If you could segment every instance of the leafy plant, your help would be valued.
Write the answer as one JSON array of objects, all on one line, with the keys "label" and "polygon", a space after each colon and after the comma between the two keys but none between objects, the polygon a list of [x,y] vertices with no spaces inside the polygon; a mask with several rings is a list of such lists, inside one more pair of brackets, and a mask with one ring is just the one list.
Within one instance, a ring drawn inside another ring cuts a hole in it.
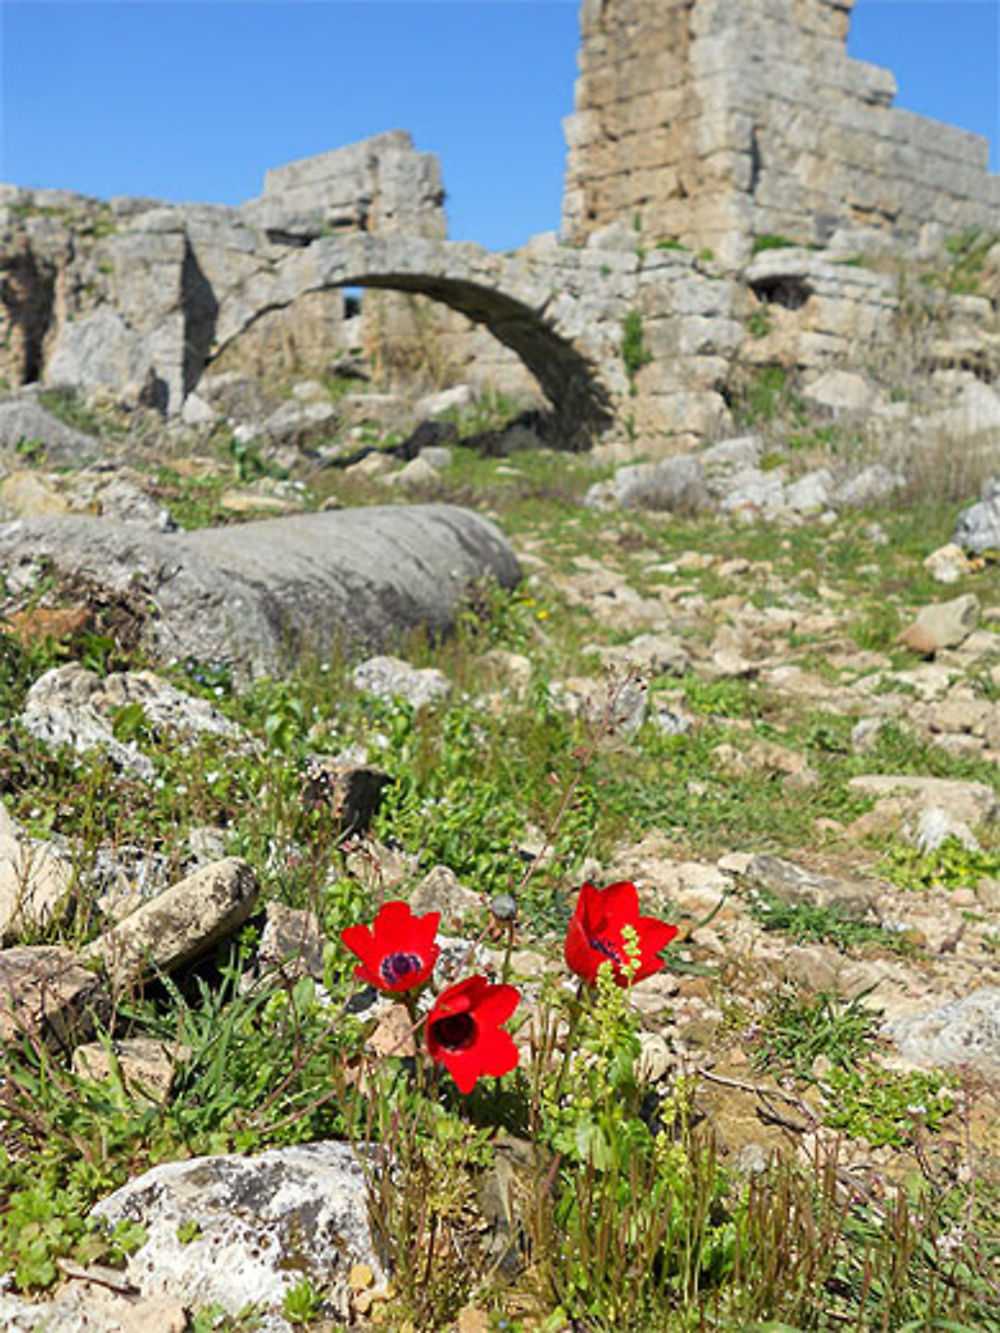
[{"label": "leafy plant", "polygon": [[635,380],[641,369],[652,361],[653,356],[644,339],[642,316],[640,310],[632,309],[625,315],[622,327],[621,350],[622,362],[633,393],[635,392]]}]

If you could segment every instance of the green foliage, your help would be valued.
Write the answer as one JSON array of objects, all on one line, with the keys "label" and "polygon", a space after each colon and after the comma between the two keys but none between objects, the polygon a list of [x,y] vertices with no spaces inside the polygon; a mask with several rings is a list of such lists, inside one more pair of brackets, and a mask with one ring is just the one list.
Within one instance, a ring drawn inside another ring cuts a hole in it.
[{"label": "green foliage", "polygon": [[776,249],[801,247],[802,243],[779,234],[763,233],[754,238],[751,254],[756,255],[766,251]]},{"label": "green foliage", "polygon": [[952,294],[974,294],[981,291],[981,277],[986,258],[998,239],[997,234],[987,233],[978,227],[971,227],[959,235],[948,239],[945,247],[952,261],[945,278],[945,289]]},{"label": "green foliage", "polygon": [[623,320],[621,344],[621,355],[623,365],[633,391],[635,390],[635,380],[641,369],[652,361],[653,356],[644,339],[642,316],[640,310],[634,309],[628,312]]},{"label": "green foliage", "polygon": [[791,905],[784,903],[766,891],[756,891],[750,906],[751,914],[768,931],[780,932],[795,943],[821,942],[831,944],[844,952],[873,946],[899,954],[912,954],[916,949],[909,936],[860,919],[836,902],[822,906],[805,903]]},{"label": "green foliage", "polygon": [[1000,852],[966,847],[960,839],[952,835],[945,838],[936,849],[925,851],[906,845],[891,845],[879,865],[879,871],[888,879],[906,889],[921,891],[937,889],[976,888],[981,878],[1000,878]]},{"label": "green foliage", "polygon": [[41,390],[37,399],[42,407],[67,425],[91,435],[121,439],[125,436],[127,429],[123,422],[108,412],[96,412],[88,408],[74,388],[61,386]]},{"label": "green foliage", "polygon": [[282,1305],[282,1312],[292,1325],[307,1324],[317,1317],[321,1311],[323,1303],[322,1293],[315,1289],[308,1278],[304,1276],[293,1286],[287,1290]]},{"label": "green foliage", "polygon": [[260,446],[252,442],[244,442],[233,436],[229,442],[229,448],[239,481],[244,484],[252,482],[264,477],[271,477],[284,480],[288,477],[287,469],[274,464],[263,457]]},{"label": "green foliage", "polygon": [[750,336],[756,339],[766,337],[773,329],[773,311],[770,305],[765,303],[758,306],[748,317],[746,327]]},{"label": "green foliage", "polygon": [[767,1006],[754,1047],[754,1061],[761,1067],[790,1072],[803,1079],[813,1079],[813,1065],[820,1056],[842,1069],[856,1069],[869,1053],[871,1040],[877,1028],[877,1020],[856,998],[844,1003],[837,994],[825,992],[803,998],[789,991],[779,991]]},{"label": "green foliage", "polygon": [[920,1128],[936,1131],[955,1106],[954,1094],[947,1079],[940,1074],[915,1071],[902,1074],[879,1068],[869,1061],[852,1068],[833,1068],[825,1080],[828,1090],[823,1120],[832,1128],[842,1130],[855,1138],[862,1137],[874,1146],[891,1145],[900,1146],[909,1141]]},{"label": "green foliage", "polygon": [[804,424],[807,419],[801,400],[793,388],[787,371],[777,364],[758,367],[746,382],[739,386],[732,405],[734,420],[741,426],[757,426],[769,424],[780,418],[789,418],[797,424]]}]

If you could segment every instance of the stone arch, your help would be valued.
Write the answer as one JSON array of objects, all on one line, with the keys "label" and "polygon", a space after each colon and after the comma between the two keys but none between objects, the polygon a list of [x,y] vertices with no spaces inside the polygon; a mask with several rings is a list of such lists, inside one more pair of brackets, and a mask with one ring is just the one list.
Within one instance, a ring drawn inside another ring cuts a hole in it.
[{"label": "stone arch", "polygon": [[584,447],[612,421],[611,395],[587,349],[576,336],[561,330],[548,309],[559,293],[546,284],[552,275],[544,269],[490,253],[474,245],[431,240],[421,237],[355,235],[340,239],[325,239],[293,252],[250,283],[220,295],[215,340],[208,359],[213,360],[265,313],[286,307],[305,294],[335,287],[362,287],[416,293],[443,304],[483,326],[520,358],[539,384],[554,409],[557,433],[569,446]]}]

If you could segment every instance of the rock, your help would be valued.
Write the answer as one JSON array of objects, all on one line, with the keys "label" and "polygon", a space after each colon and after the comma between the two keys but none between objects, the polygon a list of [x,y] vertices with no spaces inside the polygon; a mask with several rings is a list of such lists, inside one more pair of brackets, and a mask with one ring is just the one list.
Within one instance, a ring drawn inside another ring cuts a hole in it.
[{"label": "rock", "polygon": [[530,658],[522,654],[503,649],[493,648],[483,654],[481,660],[493,679],[500,687],[510,691],[514,698],[521,700],[527,699],[530,693],[533,676],[533,665]]},{"label": "rock", "polygon": [[624,668],[633,666],[653,677],[663,675],[683,676],[690,668],[691,660],[690,655],[679,638],[666,630],[654,633],[642,634],[621,645],[600,646],[595,649],[605,663]]},{"label": "rock", "polygon": [[29,733],[52,745],[68,744],[81,754],[93,748],[103,748],[116,766],[147,781],[156,774],[153,765],[133,741],[123,742],[115,739],[112,720],[123,708],[141,709],[141,717],[147,724],[182,734],[239,737],[242,731],[218,712],[206,700],[187,695],[149,671],[130,673],[112,673],[103,679],[77,664],[47,670],[29,689],[21,721]]},{"label": "rock", "polygon": [[258,882],[249,864],[237,858],[231,858],[200,868],[129,915],[85,948],[80,957],[85,961],[99,961],[116,986],[126,986],[153,975],[169,971],[208,952],[222,940],[232,935],[252,914],[260,892]]},{"label": "rock", "polygon": [[142,400],[149,380],[155,373],[149,349],[143,338],[126,324],[119,314],[109,309],[103,309],[83,318],[66,322],[59,333],[46,369],[46,382],[53,385],[67,385],[88,392],[99,390],[109,391],[125,403],[136,405]]},{"label": "rock", "polygon": [[388,656],[379,656],[362,661],[354,670],[352,677],[355,688],[362,692],[387,700],[398,698],[416,709],[444,700],[451,694],[452,684],[441,671],[435,668],[416,668],[401,659]]},{"label": "rock", "polygon": [[438,480],[438,473],[422,451],[420,455],[408,462],[398,471],[386,474],[382,479],[385,485],[406,490],[417,490],[432,484]]},{"label": "rock", "polygon": [[884,1025],[883,1032],[890,1037],[903,1057],[917,1066],[933,1069],[965,1066],[995,1078],[1000,1076],[1000,987],[983,987],[961,998],[926,1012],[896,1017]]},{"label": "rock", "polygon": [[366,833],[380,805],[384,788],[393,781],[385,772],[364,764],[345,763],[331,757],[311,756],[304,781],[303,800],[308,807],[325,809],[333,832],[341,839]]},{"label": "rock", "polygon": [[870,412],[878,396],[876,390],[863,376],[848,370],[830,369],[823,372],[803,389],[802,396],[812,405],[826,409],[835,416],[865,414]]},{"label": "rock", "polygon": [[445,445],[429,445],[421,449],[418,458],[431,466],[437,472],[451,465],[453,458],[453,451]]},{"label": "rock", "polygon": [[18,517],[32,518],[62,515],[69,513],[69,505],[65,497],[41,479],[35,472],[20,470],[11,473],[0,482],[0,504],[8,513]]},{"label": "rock", "polygon": [[440,865],[432,868],[409,895],[410,905],[414,912],[421,913],[440,911],[446,919],[456,920],[482,911],[483,904],[480,895],[461,883],[449,867]]},{"label": "rock", "polygon": [[900,797],[915,811],[929,807],[937,807],[946,812],[948,816],[972,827],[996,819],[1000,808],[996,794],[986,783],[910,775],[866,774],[849,779],[848,785],[852,790],[864,792],[879,799]]},{"label": "rock", "polygon": [[645,720],[647,709],[647,693],[644,685],[630,677],[619,680],[602,680],[586,677],[575,677],[551,683],[549,689],[553,702],[574,717],[583,717],[591,727],[600,728],[602,734],[619,735],[628,738],[635,736]]},{"label": "rock", "polygon": [[980,611],[979,599],[971,593],[944,603],[936,603],[922,608],[915,621],[898,635],[897,642],[915,652],[925,655],[931,655],[943,649],[958,646],[974,631],[978,623]]},{"label": "rock", "polygon": [[155,660],[185,658],[231,662],[239,678],[272,673],[303,653],[323,655],[338,649],[378,648],[418,625],[436,633],[450,629],[469,585],[490,577],[509,589],[521,578],[512,550],[496,527],[478,514],[448,505],[395,506],[310,514],[193,532],[157,534],[92,518],[20,520],[0,525],[0,572],[16,582],[20,572],[46,558],[67,574],[86,570],[94,583],[113,590],[142,586],[155,610],[144,624],[144,643]]},{"label": "rock", "polygon": [[323,980],[327,940],[316,914],[272,900],[266,904],[266,919],[257,952],[258,969],[277,969],[286,982],[308,974],[318,981]]},{"label": "rock", "polygon": [[414,407],[414,414],[419,418],[435,418],[449,411],[461,412],[472,406],[475,396],[473,389],[468,384],[459,384],[427,396],[418,400]]},{"label": "rock", "polygon": [[879,505],[904,484],[904,477],[879,462],[865,468],[841,484],[835,493],[834,499],[840,506],[856,508],[869,508]]},{"label": "rock", "polygon": [[844,880],[816,874],[783,858],[768,854],[759,854],[754,856],[744,874],[747,883],[753,888],[764,890],[786,905],[828,906],[834,904],[854,914],[862,915],[871,908],[877,897],[877,889],[860,881]]},{"label": "rock", "polygon": [[[95,511],[105,519],[131,524],[137,524],[158,532],[172,532],[178,527],[170,512],[137,484],[135,474],[122,469],[94,488],[92,492],[92,503]],[[78,509],[79,489],[74,492],[74,508]]]},{"label": "rock", "polygon": [[787,507],[783,477],[780,469],[766,472],[755,467],[741,470],[732,475],[719,502],[720,511],[751,517],[761,514],[775,514]]},{"label": "rock", "polygon": [[[48,1299],[41,1301],[27,1299],[8,1294],[0,1294],[0,1326],[8,1333],[151,1333],[186,1333],[190,1326],[187,1312],[179,1302],[164,1299],[138,1300],[132,1292],[121,1294],[102,1285],[109,1278],[108,1270],[80,1267],[73,1275],[74,1281],[57,1289]],[[112,1280],[121,1280],[116,1270],[112,1270]],[[92,1281],[84,1280],[91,1273]]]},{"label": "rock", "polygon": [[111,1081],[115,1068],[125,1089],[138,1099],[161,1105],[169,1095],[177,1063],[190,1057],[191,1051],[182,1045],[162,1042],[147,1036],[117,1039],[110,1047],[98,1041],[79,1046],[73,1051],[72,1068],[77,1075],[95,1082]]},{"label": "rock", "polygon": [[33,843],[21,835],[6,833],[0,827],[0,941],[6,943],[42,931],[60,919],[72,906],[70,895],[73,883],[72,868],[44,845]]},{"label": "rock", "polygon": [[923,566],[931,575],[936,582],[943,584],[952,584],[971,574],[971,565],[961,546],[953,542],[948,543],[931,553],[923,562]]},{"label": "rock", "polygon": [[181,419],[184,425],[197,429],[211,429],[220,421],[220,414],[200,393],[192,392],[185,398],[181,414]]},{"label": "rock", "polygon": [[321,401],[303,402],[293,398],[284,403],[259,424],[246,427],[249,438],[264,437],[274,443],[304,446],[333,432],[337,427],[339,416],[337,405],[328,398]]},{"label": "rock", "polygon": [[970,850],[979,850],[979,844],[971,830],[965,822],[954,818],[948,811],[936,806],[926,806],[919,811],[913,840],[918,849],[925,853],[936,850],[949,839],[954,839]]},{"label": "rock", "polygon": [[111,1227],[124,1220],[141,1224],[148,1238],[129,1258],[124,1275],[147,1299],[166,1296],[190,1309],[216,1303],[234,1318],[251,1303],[271,1312],[280,1310],[287,1291],[304,1279],[323,1292],[338,1319],[351,1316],[349,1274],[353,1265],[366,1263],[379,1283],[385,1279],[369,1230],[365,1176],[355,1148],[344,1142],[320,1142],[270,1150],[255,1157],[226,1156],[202,1157],[160,1165],[136,1178],[97,1205],[91,1214]]},{"label": "rock", "polygon": [[826,467],[807,473],[786,487],[785,502],[787,508],[803,515],[812,515],[821,513],[830,507],[833,487],[833,475]]},{"label": "rock", "polygon": [[16,946],[0,950],[0,1041],[13,1041],[22,1037],[39,1038],[66,1048],[91,1029],[95,1016],[101,1015],[107,1007],[99,979],[73,951],[59,946]]},{"label": "rock", "polygon": [[93,455],[98,451],[98,442],[94,437],[76,428],[67,425],[41,405],[33,394],[24,393],[0,402],[0,446],[16,449],[18,445],[29,442],[36,442],[44,447],[46,462],[68,461],[78,464],[83,459]]},{"label": "rock", "polygon": [[614,500],[618,507],[684,513],[691,513],[707,506],[708,496],[704,486],[702,465],[694,455],[680,455],[655,464],[640,464],[619,468],[614,477]]},{"label": "rock", "polygon": [[994,477],[983,484],[980,500],[959,513],[953,536],[953,543],[971,555],[981,555],[1000,551],[1000,479]]}]

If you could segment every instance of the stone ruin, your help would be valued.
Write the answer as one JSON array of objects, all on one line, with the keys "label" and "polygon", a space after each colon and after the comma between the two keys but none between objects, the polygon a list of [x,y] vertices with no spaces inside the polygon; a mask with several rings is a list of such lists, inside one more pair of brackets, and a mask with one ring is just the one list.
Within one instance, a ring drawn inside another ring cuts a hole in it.
[{"label": "stone ruin", "polygon": [[807,245],[852,250],[872,243],[933,251],[945,237],[976,227],[996,230],[1000,216],[1000,177],[988,175],[988,142],[979,136],[893,107],[897,84],[890,71],[848,57],[846,45],[852,0],[586,0],[581,9],[582,41],[574,112],[565,122],[569,156],[563,211],[563,238],[579,245],[624,221],[652,242],[666,237],[696,249],[709,248],[728,269],[746,262],[756,237],[774,233]]},{"label": "stone ruin", "polygon": [[[362,354],[379,384],[464,382],[547,397],[566,443],[581,448],[603,435],[627,453],[668,454],[730,429],[733,378],[750,366],[778,364],[808,375],[863,362],[872,349],[900,342],[899,256],[930,257],[950,235],[995,227],[1000,216],[1000,179],[987,173],[987,144],[976,136],[895,109],[893,76],[845,55],[850,0],[584,0],[577,107],[566,123],[569,155],[561,235],[544,234],[508,256],[449,241],[437,157],[417,151],[402,130],[267,171],[262,196],[237,207],[165,204],[126,196],[103,202],[64,192],[0,186],[0,385],[66,384],[179,417],[204,374],[235,368],[260,376],[319,375]],[[999,271],[985,294],[938,299],[933,332],[919,351],[923,370],[956,366],[989,381],[1000,375]],[[352,288],[365,288],[360,317]]]}]

